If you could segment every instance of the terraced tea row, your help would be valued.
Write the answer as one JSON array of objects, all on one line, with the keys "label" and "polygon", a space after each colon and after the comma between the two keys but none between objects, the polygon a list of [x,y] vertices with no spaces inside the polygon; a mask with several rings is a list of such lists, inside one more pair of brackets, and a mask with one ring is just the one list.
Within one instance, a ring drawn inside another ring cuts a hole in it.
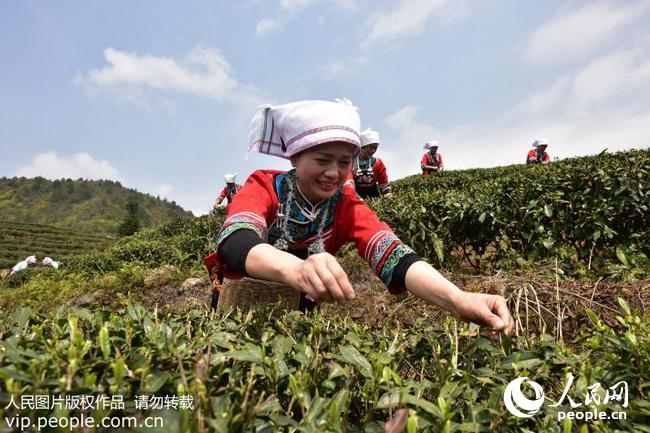
[{"label": "terraced tea row", "polygon": [[51,256],[57,259],[90,252],[103,249],[115,239],[109,236],[74,231],[45,225],[16,222],[0,221],[0,268],[7,268],[30,255],[35,255],[40,258]]}]

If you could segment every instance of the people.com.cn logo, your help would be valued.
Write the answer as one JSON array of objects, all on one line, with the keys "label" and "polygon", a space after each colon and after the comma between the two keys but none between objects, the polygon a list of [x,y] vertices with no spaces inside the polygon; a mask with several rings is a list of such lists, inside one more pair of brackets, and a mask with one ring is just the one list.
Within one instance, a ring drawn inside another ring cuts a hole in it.
[{"label": "people.com.cn logo", "polygon": [[[512,415],[522,418],[528,418],[534,416],[540,409],[544,402],[544,392],[541,386],[537,383],[528,379],[528,377],[520,377],[510,382],[507,386],[504,392],[503,399],[506,407]],[[528,399],[523,393],[521,388],[524,382],[531,386],[535,394],[535,399]]]}]

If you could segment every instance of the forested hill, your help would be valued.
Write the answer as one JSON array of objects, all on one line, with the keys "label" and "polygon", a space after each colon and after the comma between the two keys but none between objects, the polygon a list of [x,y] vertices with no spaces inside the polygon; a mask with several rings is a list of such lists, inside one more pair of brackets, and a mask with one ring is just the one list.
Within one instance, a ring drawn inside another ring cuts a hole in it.
[{"label": "forested hill", "polygon": [[52,181],[40,177],[32,178],[18,177],[10,178],[2,177],[0,181],[0,220],[25,222],[51,225],[89,232],[116,234],[118,227],[127,215],[126,206],[128,202],[138,203],[138,217],[141,227],[152,227],[160,225],[181,216],[192,215],[175,203],[124,187],[118,182],[106,180],[79,180],[64,179]]}]

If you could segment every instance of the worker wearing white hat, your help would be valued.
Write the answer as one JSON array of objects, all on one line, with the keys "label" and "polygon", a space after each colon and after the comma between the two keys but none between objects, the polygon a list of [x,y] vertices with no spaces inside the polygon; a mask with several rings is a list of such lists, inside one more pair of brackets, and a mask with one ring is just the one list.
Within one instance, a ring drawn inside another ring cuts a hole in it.
[{"label": "worker wearing white hat", "polygon": [[382,160],[373,156],[377,150],[380,143],[379,134],[370,128],[361,132],[360,136],[361,148],[359,155],[355,158],[351,172],[348,179],[348,183],[354,187],[360,197],[365,199],[375,197],[382,195],[390,195],[391,188],[388,182],[387,170]]},{"label": "worker wearing white hat", "polygon": [[55,269],[58,269],[61,264],[61,262],[53,260],[53,259],[49,257],[45,257],[42,261],[42,265],[51,267]]},{"label": "worker wearing white hat", "polygon": [[439,147],[438,141],[429,141],[424,144],[424,149],[428,151],[423,156],[421,160],[421,167],[423,176],[427,176],[432,175],[437,172],[444,172],[444,167],[442,157],[438,151]]},{"label": "worker wearing white hat", "polygon": [[10,273],[10,275],[12,275],[17,272],[21,271],[25,269],[30,265],[35,264],[37,260],[35,255],[33,255],[28,257],[24,260],[14,265]]},{"label": "worker wearing white hat", "polygon": [[[241,185],[235,183],[236,178],[238,174],[225,174],[224,178],[226,185],[214,202],[213,208],[225,207],[232,202],[233,196],[238,192],[241,187]],[[225,198],[226,202],[222,204]]]},{"label": "worker wearing white hat", "polygon": [[[285,303],[301,309],[310,309],[304,300],[342,303],[355,298],[355,292],[345,272],[334,255],[346,244],[355,243],[358,252],[393,295],[406,291],[452,312],[461,318],[498,330],[510,331],[514,323],[503,297],[462,291],[423,260],[391,230],[345,182],[361,147],[359,110],[350,103],[323,101],[301,101],[277,106],[262,106],[253,120],[248,149],[290,160],[293,169],[288,171],[258,170],[251,174],[233,202],[215,243],[215,251],[203,260],[220,295],[216,296],[218,309],[238,296],[242,303],[229,304],[247,308],[252,304],[275,302],[261,296],[262,292],[277,295],[286,292]],[[300,293],[300,304],[290,295]],[[248,290],[250,296],[241,293]]]},{"label": "worker wearing white hat", "polygon": [[546,150],[548,146],[549,142],[546,138],[541,138],[535,140],[532,144],[533,149],[528,152],[526,163],[529,164],[546,164],[550,163],[550,157]]}]

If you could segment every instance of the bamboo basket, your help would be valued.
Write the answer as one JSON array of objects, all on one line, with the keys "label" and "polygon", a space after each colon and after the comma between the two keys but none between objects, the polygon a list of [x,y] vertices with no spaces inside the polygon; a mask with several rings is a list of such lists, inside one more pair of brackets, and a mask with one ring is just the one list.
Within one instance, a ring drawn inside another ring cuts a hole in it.
[{"label": "bamboo basket", "polygon": [[235,280],[225,279],[220,291],[217,307],[217,311],[223,311],[232,308],[248,309],[254,306],[262,306],[279,304],[279,307],[288,310],[298,310],[300,303],[301,293],[283,284],[269,281],[245,277],[241,279]]}]

